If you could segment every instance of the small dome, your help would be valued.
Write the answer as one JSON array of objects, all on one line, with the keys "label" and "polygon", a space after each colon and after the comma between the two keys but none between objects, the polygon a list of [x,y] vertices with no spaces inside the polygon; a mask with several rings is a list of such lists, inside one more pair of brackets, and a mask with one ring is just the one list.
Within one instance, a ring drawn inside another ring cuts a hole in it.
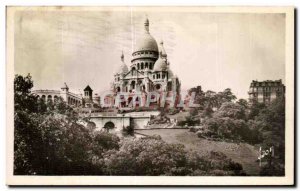
[{"label": "small dome", "polygon": [[163,59],[161,54],[162,54],[160,51],[160,55],[157,61],[155,62],[153,71],[155,72],[158,71],[166,71],[167,69],[167,65],[166,60]]},{"label": "small dome", "polygon": [[127,66],[124,61],[124,55],[122,51],[121,60],[121,66],[119,67],[115,73],[116,74],[124,74],[128,72],[129,70]]},{"label": "small dome", "polygon": [[117,70],[117,74],[124,74],[128,72],[129,71],[127,65],[124,63],[122,63],[121,67],[120,65],[118,72]]},{"label": "small dome", "polygon": [[171,69],[168,69],[168,74],[169,78],[171,78],[175,75],[174,74]]},{"label": "small dome", "polygon": [[167,55],[163,45],[163,41],[161,41],[160,44],[160,52],[162,53],[162,57],[165,58],[167,58]]}]

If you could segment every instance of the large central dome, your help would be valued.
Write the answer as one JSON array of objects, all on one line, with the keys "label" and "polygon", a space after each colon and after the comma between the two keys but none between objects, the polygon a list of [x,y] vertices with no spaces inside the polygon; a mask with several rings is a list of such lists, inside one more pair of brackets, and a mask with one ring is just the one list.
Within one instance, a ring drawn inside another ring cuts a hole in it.
[{"label": "large central dome", "polygon": [[148,34],[146,33],[137,41],[136,46],[134,52],[141,51],[154,51],[158,52],[158,46],[156,41],[148,32]]},{"label": "large central dome", "polygon": [[143,34],[136,42],[136,44],[134,52],[143,51],[153,51],[158,52],[158,46],[156,41],[151,35],[149,32],[149,21],[147,18],[144,24],[145,28],[145,30]]}]

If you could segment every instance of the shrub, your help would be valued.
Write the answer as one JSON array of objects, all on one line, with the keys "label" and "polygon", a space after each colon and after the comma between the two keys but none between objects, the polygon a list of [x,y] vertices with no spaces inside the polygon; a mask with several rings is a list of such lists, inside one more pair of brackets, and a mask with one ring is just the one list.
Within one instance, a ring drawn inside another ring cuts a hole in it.
[{"label": "shrub", "polygon": [[134,134],[134,127],[132,126],[128,126],[124,127],[122,131],[124,136],[130,135],[131,136],[135,135]]},{"label": "shrub", "polygon": [[159,137],[147,137],[142,139],[132,140],[124,140],[119,150],[111,150],[107,152],[104,157],[105,171],[108,175],[149,175],[153,176],[160,175],[216,175],[214,170],[227,171],[223,174],[242,175],[242,166],[228,159],[224,154],[217,152],[213,152],[208,156],[200,156],[198,153],[185,150],[183,145],[177,144],[169,144],[165,142]]}]

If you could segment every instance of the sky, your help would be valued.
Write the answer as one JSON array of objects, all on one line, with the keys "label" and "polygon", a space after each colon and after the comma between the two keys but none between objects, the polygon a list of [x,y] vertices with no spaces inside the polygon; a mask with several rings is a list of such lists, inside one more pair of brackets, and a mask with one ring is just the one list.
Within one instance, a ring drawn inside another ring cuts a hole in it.
[{"label": "sky", "polygon": [[234,94],[239,98],[248,98],[247,92],[252,80],[273,80],[282,79],[285,84],[285,14],[271,13],[266,14],[258,13],[211,13],[189,12],[176,12],[171,8],[166,11],[143,11],[128,9],[121,11],[113,11],[108,9],[101,11],[66,11],[62,10],[52,11],[26,10],[17,12],[15,16],[15,73],[23,75],[30,73],[34,82],[34,89],[60,89],[66,81],[72,92],[79,93],[89,84],[96,94],[110,89],[110,83],[113,79],[113,73],[121,64],[120,56],[123,50],[125,57],[125,62],[129,67],[135,43],[144,28],[144,21],[147,15],[150,22],[150,33],[158,43],[163,40],[172,71],[178,76],[184,90],[201,85],[203,90],[221,91],[227,88],[231,88]]}]

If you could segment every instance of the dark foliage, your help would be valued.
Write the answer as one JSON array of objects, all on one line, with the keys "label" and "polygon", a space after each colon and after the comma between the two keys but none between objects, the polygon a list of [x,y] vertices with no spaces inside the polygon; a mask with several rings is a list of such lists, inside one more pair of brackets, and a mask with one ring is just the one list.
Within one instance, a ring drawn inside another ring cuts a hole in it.
[{"label": "dark foliage", "polygon": [[25,77],[17,75],[15,78],[15,102],[14,121],[15,125],[14,154],[14,174],[19,175],[72,175],[97,174],[101,173],[101,169],[92,164],[92,159],[101,151],[112,148],[117,148],[118,139],[109,134],[94,135],[91,130],[77,123],[78,119],[77,115],[62,99],[58,99],[54,102],[47,102],[30,93],[30,89],[33,87],[33,83],[29,75]]},{"label": "dark foliage", "polygon": [[189,152],[185,150],[183,145],[177,144],[168,144],[159,137],[146,137],[146,138],[134,140],[128,140],[124,142],[119,150],[112,150],[107,152],[104,158],[104,162],[106,169],[106,173],[110,175],[150,175],[154,176],[161,175],[175,175],[179,176],[190,175],[245,175],[241,165],[232,161],[233,160],[227,158],[223,153],[213,152],[206,156],[201,156],[194,152]]},{"label": "dark foliage", "polygon": [[134,130],[133,126],[126,126],[128,127],[124,127],[123,130],[123,135],[128,136],[126,135],[133,136],[134,136]]},{"label": "dark foliage", "polygon": [[263,141],[261,145],[263,149],[267,149],[273,146],[276,153],[274,157],[268,156],[263,160],[268,164],[264,165],[261,171],[261,175],[270,176],[275,176],[284,175],[285,163],[285,97],[280,97],[275,100],[268,106],[260,111],[258,115],[255,119],[259,124],[261,128],[261,132],[263,133]]},{"label": "dark foliage", "polygon": [[[184,145],[176,144],[169,144],[165,142],[158,137],[151,137],[140,139],[125,139],[122,141],[115,135],[105,132],[96,132],[94,123],[88,121],[88,119],[80,119],[75,111],[65,103],[61,98],[53,102],[47,102],[30,93],[33,84],[30,75],[23,77],[16,74],[14,87],[15,95],[15,102],[14,121],[15,125],[14,154],[14,174],[17,175],[244,175],[241,165],[232,161],[222,154],[213,152],[206,156],[200,156],[199,154],[184,150]],[[80,120],[86,122],[86,126],[81,125]],[[130,134],[132,130],[129,128],[125,130]]]}]

